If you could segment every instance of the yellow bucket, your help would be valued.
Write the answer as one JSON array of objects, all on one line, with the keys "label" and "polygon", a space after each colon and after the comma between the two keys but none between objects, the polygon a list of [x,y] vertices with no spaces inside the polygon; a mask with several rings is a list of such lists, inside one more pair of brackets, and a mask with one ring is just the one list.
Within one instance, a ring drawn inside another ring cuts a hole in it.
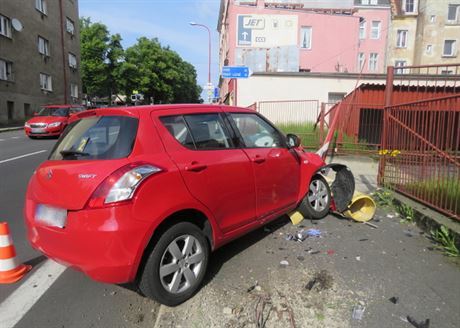
[{"label": "yellow bucket", "polygon": [[374,201],[371,197],[361,193],[355,192],[352,199],[351,203],[348,207],[343,213],[343,215],[356,221],[363,222],[367,222],[373,218],[376,210],[376,205]]}]

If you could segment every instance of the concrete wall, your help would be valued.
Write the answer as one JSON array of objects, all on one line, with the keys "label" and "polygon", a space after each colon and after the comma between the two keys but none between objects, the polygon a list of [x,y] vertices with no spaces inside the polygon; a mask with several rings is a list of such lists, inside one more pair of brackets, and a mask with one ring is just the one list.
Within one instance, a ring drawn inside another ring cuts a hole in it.
[{"label": "concrete wall", "polygon": [[[281,74],[256,74],[247,79],[239,79],[237,83],[237,105],[244,107],[251,105],[255,102],[266,101],[299,100],[316,100],[327,103],[328,101],[329,93],[343,93],[347,94],[355,89],[358,79],[357,74],[310,74],[306,73],[288,74]],[[378,74],[376,75],[366,75],[360,79],[358,85],[365,83],[385,83],[385,76]]]},{"label": "concrete wall", "polygon": [[[35,7],[35,1],[25,0],[6,1],[1,0],[0,7],[0,14],[11,19],[16,18],[23,24],[23,30],[19,32],[12,29],[11,38],[0,35],[0,58],[12,62],[13,80],[9,81],[0,80],[0,122],[7,123],[8,119],[8,103],[14,107],[11,120],[20,120],[35,110],[41,105],[52,103],[64,103],[67,94],[67,102],[71,102],[70,95],[70,82],[78,84],[81,91],[81,81],[79,71],[71,71],[68,64],[68,52],[70,51],[77,56],[77,62],[80,63],[80,52],[78,18],[78,0],[47,0],[47,14],[43,15]],[[61,40],[61,29],[65,27],[65,20],[67,16],[75,22],[75,34],[72,39],[69,33],[64,32],[64,49]],[[38,52],[38,35],[49,41],[50,56],[46,59]],[[45,73],[52,76],[52,92],[42,91],[40,87],[40,73]],[[60,1],[62,1],[63,9],[63,27],[61,24]],[[30,112],[26,113],[24,108],[30,108]],[[73,100],[79,103],[82,98]]]}]

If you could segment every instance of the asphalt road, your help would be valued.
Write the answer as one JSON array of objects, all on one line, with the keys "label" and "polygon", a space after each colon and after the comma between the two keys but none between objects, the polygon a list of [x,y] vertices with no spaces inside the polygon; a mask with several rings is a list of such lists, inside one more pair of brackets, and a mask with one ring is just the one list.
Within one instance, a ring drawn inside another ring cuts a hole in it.
[{"label": "asphalt road", "polygon": [[[49,261],[32,249],[27,240],[22,214],[25,194],[28,181],[34,170],[45,160],[57,139],[47,139],[31,140],[24,135],[23,131],[0,132],[0,222],[8,222],[19,262],[33,263],[33,269],[24,279],[17,283],[9,285],[0,285],[0,313],[7,308],[10,316],[14,317],[15,327],[76,327],[152,327],[155,322],[159,305],[139,295],[134,291],[122,286],[103,284],[92,281],[83,274],[71,269],[65,269],[62,273],[54,266],[44,267]],[[31,301],[31,308],[25,313],[23,305]],[[3,319],[0,314],[0,327],[5,328]],[[22,293],[14,293],[21,290],[21,286],[27,286]],[[49,286],[45,284],[45,279],[50,279]]]},{"label": "asphalt road", "polygon": [[[303,221],[304,228],[315,228],[321,231],[321,238],[309,238],[302,243],[285,239],[290,234],[295,234],[299,227],[292,226],[287,218],[283,217],[268,226],[251,233],[215,252],[212,256],[204,286],[194,298],[175,308],[160,306],[126,287],[96,283],[79,272],[55,266],[31,248],[26,240],[22,214],[22,209],[27,182],[33,171],[46,157],[56,140],[28,140],[21,131],[0,133],[0,221],[8,221],[20,261],[34,264],[34,268],[23,281],[12,285],[0,285],[0,327],[4,328],[2,313],[6,308],[15,318],[16,327],[257,327],[256,322],[262,313],[265,327],[415,327],[406,320],[409,315],[419,322],[430,319],[430,327],[460,327],[460,266],[435,249],[423,233],[414,226],[400,223],[398,218],[390,218],[386,215],[392,210],[379,209],[374,223],[379,229],[341,219],[332,215],[316,222]],[[371,177],[364,175],[372,170],[359,161],[355,174],[361,181],[356,184],[364,187],[372,185]],[[365,308],[362,320],[352,319],[352,309],[360,304]],[[306,287],[316,277],[317,282],[310,291]],[[30,303],[30,308],[24,309],[25,303]],[[287,261],[288,265],[280,265],[281,261]]]}]

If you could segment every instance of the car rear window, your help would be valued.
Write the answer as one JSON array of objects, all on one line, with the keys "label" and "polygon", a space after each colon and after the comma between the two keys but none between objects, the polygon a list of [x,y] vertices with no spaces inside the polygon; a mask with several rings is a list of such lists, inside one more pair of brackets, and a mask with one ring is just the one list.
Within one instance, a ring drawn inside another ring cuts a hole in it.
[{"label": "car rear window", "polygon": [[76,121],[67,127],[63,135],[54,148],[49,158],[51,160],[84,160],[107,159],[114,159],[127,157],[131,152],[133,148],[138,126],[138,119],[125,116],[93,116]]}]

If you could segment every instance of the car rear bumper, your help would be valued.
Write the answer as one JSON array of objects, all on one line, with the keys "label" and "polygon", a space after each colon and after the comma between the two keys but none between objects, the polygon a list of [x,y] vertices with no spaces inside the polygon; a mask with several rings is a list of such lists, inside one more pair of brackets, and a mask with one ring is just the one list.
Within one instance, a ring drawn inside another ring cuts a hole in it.
[{"label": "car rear bumper", "polygon": [[138,264],[143,250],[149,227],[148,222],[134,220],[131,216],[131,205],[127,205],[98,209],[88,209],[68,212],[65,228],[49,227],[35,221],[34,216],[36,204],[30,200],[26,200],[25,215],[28,238],[33,247],[40,251],[50,258],[67,266],[72,267],[83,272],[95,280],[108,283],[125,283],[135,280]]}]

